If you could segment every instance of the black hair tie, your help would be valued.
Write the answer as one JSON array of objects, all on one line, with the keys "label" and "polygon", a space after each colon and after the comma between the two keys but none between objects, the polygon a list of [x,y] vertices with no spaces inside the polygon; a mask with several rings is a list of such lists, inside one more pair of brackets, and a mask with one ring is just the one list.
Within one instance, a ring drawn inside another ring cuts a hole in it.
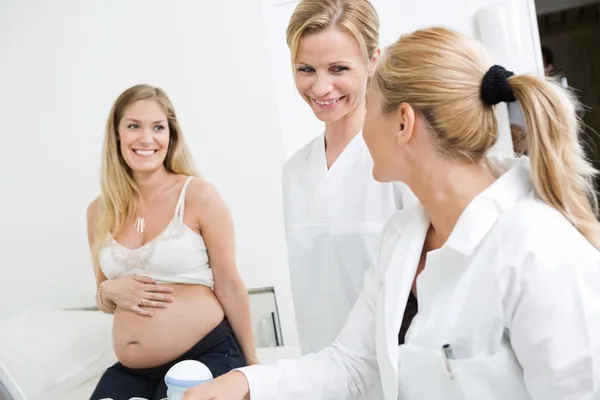
[{"label": "black hair tie", "polygon": [[483,78],[481,86],[481,99],[487,104],[491,106],[495,105],[501,102],[511,103],[517,100],[508,82],[508,78],[514,75],[513,71],[508,71],[500,65],[493,65],[486,73]]}]

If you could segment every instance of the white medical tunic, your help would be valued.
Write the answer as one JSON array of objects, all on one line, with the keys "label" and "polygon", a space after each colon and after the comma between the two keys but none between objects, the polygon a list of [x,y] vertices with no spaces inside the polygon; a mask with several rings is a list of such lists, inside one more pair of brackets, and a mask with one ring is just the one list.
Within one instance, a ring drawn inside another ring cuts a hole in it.
[{"label": "white medical tunic", "polygon": [[[430,222],[422,206],[415,202],[394,215],[384,229],[379,249],[379,265],[366,273],[362,293],[335,343],[318,353],[268,366],[244,368],[253,400],[296,399],[342,400],[354,398],[374,382],[381,382],[385,400],[600,400],[600,252],[586,240],[560,212],[541,201],[533,189],[529,158],[517,159],[494,159],[493,163],[500,176],[491,186],[473,199],[463,212],[443,247],[428,253],[424,269],[417,280],[419,310],[409,327],[404,345],[398,345],[398,334]],[[442,347],[447,344],[453,348],[454,357],[446,358]]]},{"label": "white medical tunic", "polygon": [[354,137],[331,167],[327,168],[324,134],[320,135],[301,149],[286,162],[283,169],[283,205],[289,260],[290,276],[301,350],[303,354],[320,350],[331,344],[343,326],[360,292],[364,274],[376,261],[376,248],[379,236],[386,221],[401,205],[402,188],[407,186],[388,183],[379,183],[373,179],[373,161],[360,132]]}]

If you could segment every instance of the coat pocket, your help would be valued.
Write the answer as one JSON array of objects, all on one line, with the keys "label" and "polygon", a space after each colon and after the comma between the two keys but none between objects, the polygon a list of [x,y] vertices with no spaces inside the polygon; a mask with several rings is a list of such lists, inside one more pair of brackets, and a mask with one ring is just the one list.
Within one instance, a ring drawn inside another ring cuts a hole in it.
[{"label": "coat pocket", "polygon": [[449,365],[457,382],[460,386],[463,393],[464,399],[509,400],[527,400],[531,399],[526,389],[522,370],[511,347],[505,344],[499,351],[492,355],[485,357],[449,360]]},{"label": "coat pocket", "polygon": [[509,400],[531,400],[524,385],[523,373],[511,348],[506,346],[496,353],[487,357],[447,360],[442,349],[434,349],[411,345],[404,345],[399,347],[399,374],[401,399],[406,400]]},{"label": "coat pocket", "polygon": [[399,383],[399,398],[406,400],[465,400],[460,387],[456,381],[451,370],[446,362],[441,348],[437,351],[429,348],[407,344],[398,347]]}]

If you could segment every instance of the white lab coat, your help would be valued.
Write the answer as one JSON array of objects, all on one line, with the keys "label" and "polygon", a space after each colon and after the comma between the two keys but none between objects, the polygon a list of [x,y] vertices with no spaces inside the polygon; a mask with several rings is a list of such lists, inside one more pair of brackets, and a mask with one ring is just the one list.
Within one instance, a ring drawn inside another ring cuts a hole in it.
[{"label": "white lab coat", "polygon": [[[241,369],[248,378],[252,400],[303,399],[341,400],[354,397],[375,381],[382,381],[385,400],[591,400],[600,398],[600,253],[559,212],[540,201],[533,193],[529,159],[502,161],[513,166],[467,206],[444,246],[428,254],[425,268],[417,280],[419,311],[408,331],[405,345],[397,346],[398,332],[429,224],[428,218],[420,203],[412,204],[392,217],[382,233],[379,264],[367,272],[362,293],[345,326],[333,345],[318,353],[280,363]],[[456,357],[447,361],[441,347],[449,343]]]},{"label": "white lab coat", "polygon": [[390,216],[401,207],[404,185],[376,182],[373,177],[373,162],[362,136],[359,132],[350,142],[328,171],[326,163],[324,134],[320,135],[301,149],[285,163],[283,170],[283,205],[289,261],[291,285],[302,354],[319,351],[332,343],[343,326],[360,293],[365,272],[376,263],[377,245],[380,233]]}]

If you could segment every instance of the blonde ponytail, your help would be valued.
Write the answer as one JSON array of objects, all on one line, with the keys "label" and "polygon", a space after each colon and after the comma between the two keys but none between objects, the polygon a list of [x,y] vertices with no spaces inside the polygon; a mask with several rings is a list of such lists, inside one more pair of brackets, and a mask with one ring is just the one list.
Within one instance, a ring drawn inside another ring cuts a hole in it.
[{"label": "blonde ponytail", "polygon": [[384,111],[391,112],[404,103],[410,104],[429,124],[432,136],[441,152],[475,163],[482,159],[497,140],[498,128],[493,105],[498,103],[519,101],[523,109],[527,129],[526,136],[532,167],[534,187],[541,199],[558,210],[595,246],[600,248],[600,224],[596,218],[598,203],[592,180],[597,172],[587,160],[578,138],[580,123],[577,114],[577,103],[567,90],[557,84],[532,76],[514,74],[497,65],[490,66],[490,60],[481,43],[461,33],[442,27],[430,27],[405,35],[388,48],[374,75],[373,86],[385,98]]},{"label": "blonde ponytail", "polygon": [[557,84],[527,75],[516,75],[508,78],[511,89],[522,107],[527,129],[528,154],[531,160],[534,187],[541,199],[561,212],[595,247],[600,248],[600,224],[597,219],[598,204],[593,179],[597,172],[587,160],[579,138],[580,121],[577,115],[577,103],[572,95]]}]

